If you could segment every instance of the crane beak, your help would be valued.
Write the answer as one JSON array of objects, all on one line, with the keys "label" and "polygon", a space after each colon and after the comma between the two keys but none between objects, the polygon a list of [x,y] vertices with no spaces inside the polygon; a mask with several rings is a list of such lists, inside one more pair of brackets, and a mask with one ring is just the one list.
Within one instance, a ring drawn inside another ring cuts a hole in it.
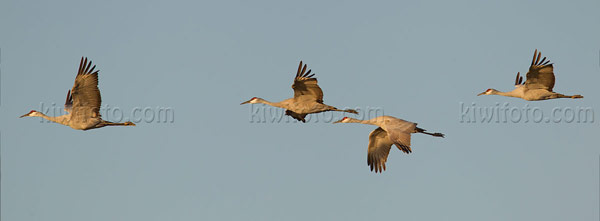
[{"label": "crane beak", "polygon": [[240,104],[241,105],[245,104],[250,103],[251,100],[247,100],[249,101],[246,101]]},{"label": "crane beak", "polygon": [[483,92],[479,94],[476,96],[485,95],[486,92]]},{"label": "crane beak", "polygon": [[343,120],[339,120],[334,122],[333,123],[333,124],[337,123],[341,123],[342,121]]},{"label": "crane beak", "polygon": [[19,117],[20,118],[21,118],[29,116],[29,113],[26,114]]}]

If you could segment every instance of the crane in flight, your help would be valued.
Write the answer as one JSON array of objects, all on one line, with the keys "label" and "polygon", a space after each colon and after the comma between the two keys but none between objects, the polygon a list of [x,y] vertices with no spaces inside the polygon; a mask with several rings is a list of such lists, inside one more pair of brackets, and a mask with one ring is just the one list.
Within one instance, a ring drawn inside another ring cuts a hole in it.
[{"label": "crane in flight", "polygon": [[523,78],[518,71],[515,82],[515,90],[508,92],[502,92],[495,89],[489,89],[477,95],[497,95],[521,98],[525,100],[532,101],[544,100],[560,98],[570,98],[574,99],[583,98],[583,95],[565,95],[558,93],[552,91],[555,83],[555,76],[553,70],[553,64],[548,60],[546,60],[546,57],[540,60],[541,54],[536,48],[528,73],[526,75],[527,79],[523,83]]},{"label": "crane in flight", "polygon": [[437,137],[444,137],[444,134],[440,133],[430,133],[423,129],[416,126],[418,124],[389,116],[381,116],[366,120],[362,120],[346,117],[333,123],[358,123],[379,126],[369,134],[369,139],[367,159],[367,163],[370,167],[370,170],[379,173],[386,170],[385,163],[389,154],[392,144],[407,154],[412,152],[410,145],[411,135],[413,133],[421,133]]},{"label": "crane in flight", "polygon": [[80,63],[78,71],[73,88],[68,91],[64,109],[68,113],[64,115],[55,117],[48,116],[40,112],[33,110],[20,117],[40,117],[59,124],[65,125],[77,130],[86,130],[99,128],[107,126],[135,126],[133,122],[116,123],[103,120],[99,112],[101,104],[101,99],[100,92],[98,88],[98,70],[94,71],[95,65],[91,67],[92,62],[87,60],[87,58],[82,57]]},{"label": "crane in flight", "polygon": [[301,60],[292,87],[294,91],[294,97],[278,102],[270,102],[260,98],[254,97],[247,101],[242,103],[241,104],[251,103],[252,104],[261,103],[280,108],[286,109],[285,114],[301,122],[306,122],[305,119],[306,115],[328,111],[338,111],[358,114],[357,110],[348,109],[344,110],[338,109],[335,107],[327,105],[323,103],[323,92],[317,83],[317,79],[313,77],[315,74],[310,74],[311,70],[306,71],[307,65],[303,65]]}]

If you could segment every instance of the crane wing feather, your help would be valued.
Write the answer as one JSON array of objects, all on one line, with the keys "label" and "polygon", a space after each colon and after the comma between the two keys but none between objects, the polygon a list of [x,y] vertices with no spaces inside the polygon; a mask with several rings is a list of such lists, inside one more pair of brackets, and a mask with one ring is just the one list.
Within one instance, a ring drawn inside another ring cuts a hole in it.
[{"label": "crane wing feather", "polygon": [[390,138],[394,143],[398,149],[408,154],[412,152],[410,145],[411,136],[410,133],[403,132],[397,131],[390,131],[392,132],[388,132],[388,134]]},{"label": "crane wing feather", "polygon": [[523,78],[524,77],[520,76],[520,72],[518,72],[516,78],[515,83],[515,87],[517,87],[523,84]]},{"label": "crane wing feather", "polygon": [[393,143],[388,136],[388,133],[380,127],[379,127],[373,131],[369,134],[369,141],[367,159],[367,163],[370,167],[371,171],[380,172],[384,171],[386,169],[385,164],[391,148],[391,146]]},{"label": "crane wing feather", "polygon": [[98,87],[98,70],[94,71],[95,66],[92,67],[92,62],[87,60],[87,58],[82,57],[74,85],[70,92],[71,99],[70,99],[72,114],[84,118],[93,118],[100,117],[99,111],[101,103],[101,96]]},{"label": "crane wing feather", "polygon": [[386,129],[390,138],[394,143],[397,147],[399,149],[407,154],[412,152],[410,147],[411,143],[411,133],[415,132],[416,127],[416,123],[411,122],[396,118],[390,118],[388,123],[386,123]]},{"label": "crane wing feather", "polygon": [[528,89],[546,89],[552,92],[555,82],[555,76],[553,72],[553,65],[548,59],[547,61],[545,56],[540,62],[541,53],[535,50],[531,65],[527,74],[526,73],[527,80],[526,78],[525,84]]},{"label": "crane wing feather", "polygon": [[313,77],[315,75],[311,73],[311,69],[306,72],[307,66],[305,63],[304,67],[302,61],[300,62],[297,73],[293,83],[292,88],[294,91],[294,98],[304,97],[306,99],[314,100],[320,103],[323,103],[323,93],[321,89],[318,85],[317,79]]},{"label": "crane wing feather", "polygon": [[285,115],[291,116],[293,118],[304,123],[306,122],[305,118],[307,114],[299,114],[289,110],[286,110],[285,113]]},{"label": "crane wing feather", "polygon": [[71,94],[71,90],[68,90],[64,109],[65,111],[70,113],[72,111],[73,101]]}]

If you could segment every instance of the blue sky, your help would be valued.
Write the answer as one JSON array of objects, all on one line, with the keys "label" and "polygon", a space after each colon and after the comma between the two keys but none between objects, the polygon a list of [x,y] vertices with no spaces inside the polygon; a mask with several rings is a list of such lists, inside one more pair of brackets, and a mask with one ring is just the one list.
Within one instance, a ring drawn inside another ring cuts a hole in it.
[{"label": "blue sky", "polygon": [[[0,2],[0,86],[1,198],[2,220],[364,220],[368,219],[415,220],[599,220],[599,126],[600,34],[600,1],[495,1],[429,1],[332,2],[230,1],[8,1]],[[342,108],[380,108],[387,114],[415,122],[427,130],[446,133],[444,140],[415,133],[410,156],[392,148],[384,174],[372,174],[365,163],[368,135],[375,127],[364,125],[335,125],[323,122],[295,123],[251,123],[250,107],[238,104],[255,96],[276,102],[292,96],[291,83],[300,59],[309,65],[318,78],[328,104]],[[81,55],[89,57],[100,70],[100,88],[104,104],[121,109],[127,118],[134,108],[172,108],[174,122],[139,122],[137,127],[76,131],[62,125],[42,123],[37,119],[16,118],[41,104],[62,106],[67,89],[71,89]],[[461,103],[489,108],[507,102],[509,107],[533,106],[548,114],[555,108],[590,108],[595,111],[595,122],[523,123],[461,123]],[[516,72],[526,73],[535,48],[555,63],[556,92],[585,95],[585,99],[532,102],[497,96],[475,96],[486,89],[511,90]]]}]

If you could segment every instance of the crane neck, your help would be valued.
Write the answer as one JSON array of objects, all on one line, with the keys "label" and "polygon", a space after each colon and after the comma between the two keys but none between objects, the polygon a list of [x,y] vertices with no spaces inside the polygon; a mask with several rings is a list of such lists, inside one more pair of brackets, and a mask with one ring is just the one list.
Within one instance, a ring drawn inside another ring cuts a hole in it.
[{"label": "crane neck", "polygon": [[493,91],[492,94],[497,95],[511,97],[521,97],[519,93],[516,92],[516,88],[515,90],[507,92],[497,91]]},{"label": "crane neck", "polygon": [[48,116],[40,112],[38,112],[38,116],[36,117],[41,117],[47,120],[64,125],[69,125],[70,114],[63,115],[55,117]]},{"label": "crane neck", "polygon": [[348,118],[348,121],[344,123],[358,123],[365,124],[376,125],[375,123],[369,120],[361,120],[353,118]]},{"label": "crane neck", "polygon": [[280,102],[272,102],[262,99],[258,100],[259,103],[261,103],[272,106],[281,108],[288,109],[288,106],[284,101]]}]

